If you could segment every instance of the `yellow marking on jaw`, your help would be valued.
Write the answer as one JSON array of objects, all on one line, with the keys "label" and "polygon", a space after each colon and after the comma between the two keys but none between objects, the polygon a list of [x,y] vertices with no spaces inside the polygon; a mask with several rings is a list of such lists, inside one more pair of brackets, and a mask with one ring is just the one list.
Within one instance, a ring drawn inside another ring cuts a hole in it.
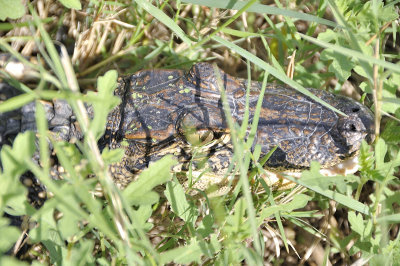
[{"label": "yellow marking on jaw", "polygon": [[135,132],[130,132],[129,134],[125,134],[124,138],[131,140],[145,140],[148,138],[154,139],[157,141],[163,140],[175,135],[176,133],[175,128],[173,125],[169,125],[166,129],[157,130],[153,129],[152,128],[151,126],[147,126],[148,131],[146,130],[139,130]]}]

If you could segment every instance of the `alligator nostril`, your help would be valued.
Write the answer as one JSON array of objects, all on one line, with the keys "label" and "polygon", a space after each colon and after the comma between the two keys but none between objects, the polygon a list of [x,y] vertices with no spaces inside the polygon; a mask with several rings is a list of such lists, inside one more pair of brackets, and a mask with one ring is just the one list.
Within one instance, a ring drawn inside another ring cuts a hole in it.
[{"label": "alligator nostril", "polygon": [[353,109],[352,107],[352,112],[355,113],[359,112],[360,110],[360,108],[358,107],[354,107]]},{"label": "alligator nostril", "polygon": [[349,126],[349,130],[352,132],[357,132],[357,129],[355,125],[354,124],[350,124]]}]

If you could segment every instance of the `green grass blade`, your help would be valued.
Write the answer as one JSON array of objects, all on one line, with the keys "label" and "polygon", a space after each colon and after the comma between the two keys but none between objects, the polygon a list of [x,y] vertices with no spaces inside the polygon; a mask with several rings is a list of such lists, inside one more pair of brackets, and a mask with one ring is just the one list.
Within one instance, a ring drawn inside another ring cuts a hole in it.
[{"label": "green grass blade", "polygon": [[180,38],[186,43],[191,46],[191,41],[186,35],[184,31],[169,17],[159,9],[154,6],[149,2],[146,0],[136,0],[136,3],[162,23],[169,28]]},{"label": "green grass blade", "polygon": [[220,30],[222,31],[221,32],[234,36],[242,38],[253,37],[259,37],[262,36],[258,33],[244,32],[245,31],[236,30],[229,28],[224,28]]},{"label": "green grass blade", "polygon": [[46,118],[46,114],[44,108],[44,106],[39,102],[41,101],[36,101],[36,108],[35,117],[38,131],[39,135],[39,147],[41,166],[43,167],[43,171],[47,172],[48,174],[50,167],[49,150],[47,138],[48,122]]},{"label": "green grass blade", "polygon": [[377,59],[371,56],[362,53],[358,51],[325,42],[309,36],[299,33],[302,38],[319,46],[324,48],[331,49],[336,52],[340,53],[344,55],[349,56],[354,59],[360,60],[371,64],[375,64],[380,66],[391,70],[395,72],[400,73],[400,66],[397,65],[383,60]]},{"label": "green grass blade", "polygon": [[377,222],[380,223],[384,222],[387,223],[396,224],[400,223],[400,214],[396,213],[398,214],[394,214],[382,216],[376,219]]},{"label": "green grass blade", "polygon": [[[242,158],[239,158],[243,152],[244,143],[240,143],[239,140],[236,129],[235,124],[233,120],[225,91],[220,73],[218,67],[214,63],[214,72],[216,76],[217,83],[220,91],[223,108],[226,117],[227,123],[230,129],[231,134],[231,138],[233,145],[234,149],[234,153],[236,157],[240,173],[240,179],[242,186],[242,191],[246,200],[247,206],[247,210],[248,218],[250,223],[253,236],[254,239],[258,239],[258,235],[255,216],[256,217],[253,201],[250,192],[250,188],[247,173],[248,168],[246,169],[243,162]],[[257,240],[255,243],[255,248],[260,255],[261,253],[261,248],[260,244]],[[249,156],[249,154],[246,155]]]},{"label": "green grass blade", "polygon": [[[3,31],[10,30],[17,28],[25,27],[31,25],[33,22],[30,20],[28,21],[16,23],[0,23],[0,30],[5,30]],[[51,18],[44,18],[40,20],[40,21],[45,24],[52,22],[55,19]]]},{"label": "green grass blade", "polygon": [[334,200],[339,203],[349,208],[364,214],[367,215],[371,215],[370,211],[368,206],[360,202],[349,197],[332,190],[324,190],[317,186],[312,186],[308,185],[300,179],[285,175],[285,178],[293,182],[308,188],[330,199]]},{"label": "green grass blade", "polygon": [[[303,20],[325,25],[332,27],[337,27],[338,25],[334,22],[311,15],[300,12],[269,6],[256,3],[251,6],[247,11],[248,12],[264,13],[272,15],[281,15],[289,17],[297,18]],[[218,1],[212,0],[182,0],[182,2],[199,5],[217,8],[231,9],[235,10],[239,10],[245,6],[249,1],[241,1],[219,0]]]},{"label": "green grass blade", "polygon": [[[54,71],[57,76],[61,82],[62,89],[67,89],[68,85],[67,78],[64,71],[60,58],[51,38],[41,22],[41,21],[36,12],[32,7],[30,11],[31,11],[36,25],[40,33],[47,50],[50,56],[51,60],[51,64],[47,62],[54,67]],[[41,47],[40,43],[37,47]]]},{"label": "green grass blade", "polygon": [[315,101],[336,112],[344,116],[348,116],[337,109],[333,107],[310,92],[302,86],[296,82],[292,80],[283,73],[274,68],[267,63],[262,60],[249,52],[238,46],[218,36],[214,36],[213,39],[231,49],[252,62],[271,74],[283,82],[292,87],[301,93],[309,97]]},{"label": "green grass blade", "polygon": [[256,1],[257,0],[251,0],[247,2],[246,3],[246,4],[242,6],[236,14],[235,14],[224,23],[220,26],[214,31],[210,34],[205,36],[202,40],[195,44],[191,49],[194,50],[198,47],[200,47],[210,40],[211,39],[219,32],[226,28],[229,25],[235,21],[238,17],[249,9]]},{"label": "green grass blade", "polygon": [[2,113],[16,109],[21,107],[36,99],[36,94],[32,93],[27,93],[19,95],[7,100],[0,104],[0,113]]}]

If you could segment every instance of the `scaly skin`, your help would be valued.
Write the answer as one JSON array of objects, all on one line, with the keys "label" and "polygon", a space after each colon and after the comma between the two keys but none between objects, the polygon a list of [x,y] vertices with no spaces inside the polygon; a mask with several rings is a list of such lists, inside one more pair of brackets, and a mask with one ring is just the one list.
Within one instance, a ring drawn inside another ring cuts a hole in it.
[{"label": "scaly skin", "polygon": [[[112,149],[121,147],[125,149],[125,155],[122,161],[112,166],[110,170],[116,181],[121,187],[125,186],[143,169],[166,154],[173,154],[180,162],[174,169],[181,181],[185,182],[189,163],[193,162],[192,169],[195,176],[199,176],[207,168],[209,172],[198,180],[195,187],[204,190],[211,184],[217,184],[221,193],[225,192],[229,189],[224,175],[231,162],[233,151],[215,73],[211,65],[206,63],[194,64],[189,72],[178,70],[143,70],[125,78],[121,79],[115,93],[121,99],[121,103],[109,114],[106,132],[99,144],[101,148],[108,147]],[[363,139],[373,140],[373,114],[364,106],[346,97],[331,94],[322,90],[309,89],[313,94],[345,113],[347,117],[341,116],[291,88],[269,84],[264,97],[254,144],[261,144],[262,156],[278,145],[278,147],[265,166],[269,171],[297,171],[308,168],[312,160],[319,162],[322,168],[328,168],[356,155]],[[82,138],[76,125],[69,107],[63,100],[46,104],[50,130],[59,133],[61,139],[68,141],[73,137]],[[247,81],[238,79],[220,71],[233,119],[240,124],[243,119],[245,107]],[[35,129],[33,111],[32,107],[26,106],[17,112],[23,119],[12,119],[12,114],[2,114],[3,118],[0,122],[0,143],[3,144],[8,137],[26,129]],[[249,122],[252,122],[261,86],[259,82],[252,82],[250,96],[250,113]],[[197,144],[192,143],[197,140]]]},{"label": "scaly skin", "polygon": [[[114,93],[123,101],[110,115],[103,143],[111,148],[125,147],[125,158],[111,169],[118,183],[125,184],[143,169],[166,154],[172,154],[181,162],[174,170],[180,173],[183,181],[190,161],[194,161],[192,170],[199,176],[203,169],[210,168],[211,172],[201,177],[196,186],[203,191],[209,184],[218,184],[221,190],[225,190],[226,181],[223,177],[231,161],[232,149],[216,77],[212,65],[205,63],[198,63],[187,73],[180,70],[147,70],[141,71],[122,80]],[[373,140],[373,115],[367,108],[351,99],[314,89],[309,90],[315,95],[348,115],[348,117],[341,116],[291,88],[278,85],[268,85],[262,106],[255,143],[262,146],[262,157],[274,147],[279,146],[264,167],[274,172],[281,171],[294,171],[309,168],[311,161],[318,161],[322,168],[328,168],[356,155],[363,139],[369,141]],[[243,119],[247,81],[237,79],[220,71],[233,119],[240,124]],[[201,142],[207,147],[202,150],[200,159],[193,160],[193,150],[202,149],[187,142],[194,133],[206,136]],[[261,86],[259,82],[252,82],[250,97],[250,124],[252,121]]]}]

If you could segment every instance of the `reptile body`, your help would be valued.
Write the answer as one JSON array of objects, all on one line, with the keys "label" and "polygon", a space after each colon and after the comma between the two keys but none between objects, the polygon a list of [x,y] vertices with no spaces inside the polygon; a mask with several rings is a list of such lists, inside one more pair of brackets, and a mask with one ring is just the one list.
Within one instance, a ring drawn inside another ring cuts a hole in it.
[{"label": "reptile body", "polygon": [[[124,187],[153,162],[171,153],[180,163],[172,169],[186,186],[187,174],[189,168],[195,179],[193,187],[204,191],[210,184],[217,184],[220,192],[224,193],[229,190],[227,170],[233,161],[233,151],[216,74],[211,64],[197,63],[187,72],[180,70],[144,70],[120,79],[115,95],[121,98],[121,103],[109,114],[106,132],[99,142],[101,148],[125,148],[125,155],[121,162],[112,165],[110,170],[118,185]],[[308,89],[315,95],[347,115],[342,116],[291,88],[279,85],[269,84],[267,88],[262,104],[258,125],[252,149],[257,145],[261,145],[261,157],[277,146],[264,168],[273,173],[290,173],[309,168],[312,161],[318,161],[323,169],[328,169],[356,157],[362,140],[372,141],[374,129],[372,112],[363,105],[349,98],[319,90]],[[68,141],[73,137],[82,138],[71,111],[66,101],[57,101],[46,107],[50,130],[58,133],[62,139]],[[247,81],[233,77],[219,70],[233,119],[241,125],[245,110]],[[11,135],[27,129],[35,129],[33,109],[25,106],[19,112],[17,118],[4,113],[0,125],[0,135],[2,144]],[[253,122],[255,109],[261,87],[260,82],[251,82],[249,102],[249,124]],[[274,182],[264,176],[268,184],[274,186]]]}]

